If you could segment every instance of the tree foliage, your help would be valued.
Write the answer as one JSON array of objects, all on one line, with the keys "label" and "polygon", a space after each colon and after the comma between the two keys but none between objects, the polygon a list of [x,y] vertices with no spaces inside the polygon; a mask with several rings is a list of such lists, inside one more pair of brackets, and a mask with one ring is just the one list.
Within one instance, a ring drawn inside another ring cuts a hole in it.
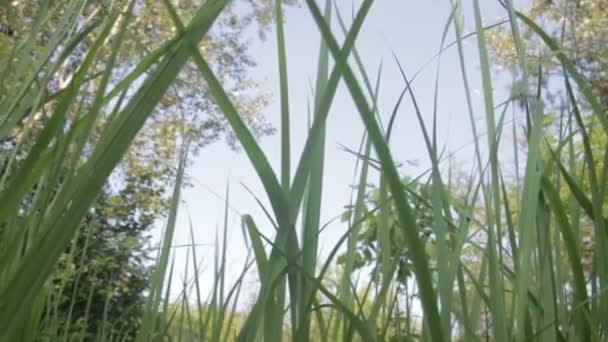
[{"label": "tree foliage", "polygon": [[[119,336],[128,341],[135,337],[145,303],[144,292],[149,286],[150,265],[149,258],[149,232],[155,221],[162,211],[160,205],[153,209],[140,207],[140,201],[131,189],[127,188],[114,195],[103,194],[86,217],[79,232],[71,247],[61,258],[56,272],[51,282],[53,287],[50,292],[48,310],[48,320],[44,322],[43,330],[49,333],[56,331],[58,335],[79,336],[85,340],[91,340],[98,336]],[[138,192],[144,196],[147,191],[153,198],[155,189],[139,182]]]},{"label": "tree foliage", "polygon": [[[608,93],[608,16],[607,12],[608,0],[533,0],[531,5],[525,14],[539,24],[561,42],[561,47],[590,81],[594,89],[606,104]],[[536,35],[529,27],[522,25],[522,34],[526,71],[531,75],[537,74],[541,66],[544,73],[562,73],[560,64],[549,49]],[[505,26],[500,29],[488,31],[488,38],[491,42],[490,49],[499,67],[515,73],[520,73],[516,67],[518,60],[512,34]]]},{"label": "tree foliage", "polygon": [[[372,187],[366,194],[366,203],[363,215],[368,218],[363,222],[358,238],[357,249],[355,257],[355,268],[371,267],[371,273],[373,281],[378,281],[382,272],[379,260],[378,222],[380,214],[378,208],[385,205],[388,212],[388,223],[391,245],[390,264],[398,263],[396,278],[398,282],[403,283],[412,275],[412,266],[407,249],[403,232],[400,226],[396,212],[391,200],[383,204],[380,197],[380,190]],[[406,177],[402,181],[409,193],[415,193],[418,197],[412,198],[413,210],[416,214],[416,222],[423,230],[424,238],[427,244],[427,253],[434,254],[432,230],[433,213],[429,203],[430,185]],[[347,219],[349,215],[349,210],[343,215],[343,219]],[[338,261],[343,263],[343,257]]]}]

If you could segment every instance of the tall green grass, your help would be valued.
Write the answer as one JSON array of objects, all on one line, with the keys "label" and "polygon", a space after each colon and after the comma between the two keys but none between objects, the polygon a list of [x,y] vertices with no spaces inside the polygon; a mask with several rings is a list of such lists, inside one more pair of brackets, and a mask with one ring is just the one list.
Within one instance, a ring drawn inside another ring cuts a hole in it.
[{"label": "tall green grass", "polygon": [[[528,26],[553,53],[564,69],[563,83],[569,106],[563,108],[561,121],[568,123],[554,140],[545,131],[541,89],[526,89],[523,108],[528,119],[524,134],[514,138],[527,141],[523,172],[514,181],[517,191],[510,191],[503,175],[513,164],[498,157],[499,146],[505,143],[506,108],[501,110],[493,96],[492,69],[479,0],[473,0],[475,33],[464,37],[460,0],[453,2],[439,47],[435,102],[442,101],[438,89],[442,51],[453,46],[457,47],[475,151],[474,167],[461,197],[455,197],[450,172],[443,172],[445,157],[437,143],[436,124],[440,119],[435,109],[431,126],[417,104],[414,78],[409,78],[395,57],[405,85],[390,116],[378,111],[377,100],[382,77],[379,69],[374,86],[355,45],[374,1],[362,0],[349,27],[329,0],[322,11],[314,0],[304,1],[321,37],[311,122],[301,156],[292,156],[287,49],[281,1],[275,3],[281,119],[281,170],[274,169],[197,45],[226,6],[227,0],[206,1],[189,23],[183,23],[170,0],[163,1],[175,27],[176,36],[145,56],[129,75],[112,86],[109,81],[118,59],[133,1],[124,9],[113,9],[82,28],[75,24],[86,2],[73,0],[66,2],[44,2],[28,36],[13,46],[11,62],[1,67],[2,83],[16,72],[20,81],[13,97],[1,97],[0,140],[39,112],[50,113],[41,130],[24,142],[2,158],[0,198],[0,341],[17,341],[85,339],[53,330],[53,317],[43,316],[42,308],[54,290],[47,282],[61,253],[69,247],[86,212],[142,126],[185,64],[193,61],[234,132],[264,188],[270,208],[265,208],[276,234],[267,237],[259,227],[263,218],[241,217],[251,251],[235,284],[227,284],[226,238],[229,227],[226,215],[221,241],[216,242],[212,289],[207,298],[201,291],[199,261],[193,237],[187,265],[175,265],[171,250],[187,153],[185,146],[153,276],[138,341],[164,340],[263,341],[407,340],[600,341],[608,337],[606,285],[608,281],[605,200],[607,154],[599,156],[590,148],[589,117],[597,117],[602,135],[608,133],[606,110],[572,60],[560,48],[559,42],[506,1],[505,9],[526,85],[534,84],[525,71],[520,26]],[[345,84],[366,129],[357,155],[356,182],[347,219],[347,230],[322,263],[318,260],[325,156],[326,123],[340,81]],[[412,101],[431,164],[428,175],[418,179],[428,184],[432,194],[425,198],[404,184],[393,156],[399,152],[389,141],[401,101]],[[379,281],[369,283],[362,295],[355,264],[357,239],[362,226],[377,213]],[[485,139],[477,125],[463,40],[475,36],[482,77]],[[92,42],[79,68],[65,89],[50,95],[40,86],[53,77],[62,61],[86,38]],[[391,262],[391,213],[395,213],[412,265],[412,281],[397,283],[397,265]],[[20,67],[19,61],[32,54],[32,44],[48,17],[43,11],[63,11],[65,17],[29,68]],[[250,312],[242,312],[239,305],[244,276],[255,268],[260,287]],[[580,224],[591,224],[595,246],[591,272],[583,267]],[[429,207],[436,253],[430,253],[413,208]],[[368,211],[365,200],[372,181],[377,179],[380,205]],[[104,44],[113,44],[101,76],[92,68]],[[86,142],[95,124],[107,119],[101,138],[89,151]],[[340,253],[345,253],[342,274],[330,285],[328,274]],[[187,276],[178,299],[169,296],[178,285],[174,275],[181,266]],[[104,326],[95,340],[123,340]],[[334,30],[336,17],[345,36],[341,45]],[[574,155],[572,146],[582,141],[582,156]],[[405,323],[393,319],[397,311],[406,316]],[[453,44],[445,44],[452,29],[456,38]],[[110,105],[114,107],[109,117],[102,114]],[[424,317],[417,325],[414,316]],[[80,106],[85,99],[93,105]]]}]

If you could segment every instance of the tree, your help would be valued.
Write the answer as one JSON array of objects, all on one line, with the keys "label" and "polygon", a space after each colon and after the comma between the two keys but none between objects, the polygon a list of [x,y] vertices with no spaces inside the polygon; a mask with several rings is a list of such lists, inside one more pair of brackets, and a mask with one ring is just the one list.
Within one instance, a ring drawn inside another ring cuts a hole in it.
[{"label": "tree", "polygon": [[[387,211],[385,223],[387,224],[390,243],[389,265],[397,265],[393,276],[395,283],[391,297],[405,304],[405,308],[395,305],[387,318],[387,325],[377,329],[386,329],[387,338],[394,340],[414,335],[417,328],[411,305],[412,300],[415,296],[415,291],[412,287],[413,264],[407,246],[403,229],[400,225],[397,211],[391,198],[384,203],[378,187],[371,187],[366,193],[362,217],[367,217],[361,224],[360,233],[357,237],[357,246],[354,265],[355,269],[368,269],[371,280],[379,288],[382,284],[384,271],[382,267],[379,235],[378,231],[382,228],[379,208],[383,206]],[[434,229],[434,212],[432,204],[432,184],[421,179],[415,179],[405,176],[402,180],[403,188],[408,195],[409,201],[416,225],[421,232],[421,236],[432,269],[436,270],[437,252],[437,238]],[[457,221],[461,215],[458,204],[459,200],[457,194],[449,194],[449,207],[453,218],[441,217],[450,224],[454,224],[452,220]],[[338,260],[338,264],[344,264],[346,255],[341,255]],[[343,214],[343,219],[347,220],[352,214],[348,211]],[[366,292],[361,298],[375,295]]]},{"label": "tree", "polygon": [[[207,86],[199,75],[198,71],[191,63],[185,69],[148,122],[129,151],[119,171],[136,178],[138,174],[154,173],[161,182],[166,182],[173,176],[172,170],[179,144],[187,138],[193,143],[192,154],[196,154],[199,148],[225,137],[230,145],[234,146],[235,141],[222,114],[209,95]],[[248,33],[256,23],[261,35],[266,31],[272,17],[271,1],[242,1],[251,8],[245,12],[238,8],[235,1],[222,15],[215,30],[202,41],[199,48],[212,65],[252,131],[259,136],[272,133],[273,129],[264,119],[261,110],[267,103],[267,94],[260,91],[259,84],[249,76],[248,70],[256,65],[247,51]],[[128,34],[119,54],[118,72],[113,75],[114,83],[122,78],[146,52],[152,50],[175,35],[175,30],[165,6],[159,1],[134,6],[131,14],[133,19],[129,25]],[[27,37],[29,27],[23,23],[32,21],[40,5],[34,1],[18,1],[0,7],[0,22],[12,33],[0,35],[0,60],[8,58],[13,46]],[[85,41],[74,51],[49,82],[45,85],[49,94],[62,90],[82,61],[91,41]],[[87,1],[82,16],[82,25],[92,22],[97,14],[109,11],[103,1]],[[1,83],[0,104],[7,104],[19,80],[10,80],[10,70],[1,70],[9,74]],[[177,11],[186,23],[203,0],[180,1]],[[50,32],[62,17],[52,19],[38,34],[41,43],[49,39]],[[116,1],[112,10],[126,10],[129,0]],[[27,56],[18,56],[20,65],[32,62]],[[102,53],[109,56],[112,45],[107,43]],[[66,5],[59,3],[56,10],[60,14]],[[104,58],[98,67],[101,71]],[[99,135],[103,127],[99,126]],[[112,107],[105,109],[110,112]]]},{"label": "tree", "polygon": [[[102,194],[83,222],[79,234],[74,240],[71,247],[61,258],[51,283],[54,288],[50,291],[49,304],[46,309],[49,318],[43,322],[43,331],[52,336],[72,336],[91,341],[97,336],[115,336],[125,340],[133,340],[137,331],[145,302],[144,292],[148,287],[150,272],[148,234],[161,210],[160,206],[155,209],[141,209],[133,190],[129,187],[112,196],[107,192]],[[138,192],[152,192],[157,190],[138,182]]]},{"label": "tree", "polygon": [[[590,82],[593,89],[604,104],[608,104],[608,47],[606,43],[608,39],[608,15],[606,11],[608,0],[556,0],[552,1],[540,0],[533,0],[530,8],[524,13],[536,22],[541,23],[543,28],[561,42],[561,47],[567,56],[573,60],[578,68]],[[551,85],[545,75],[562,75],[561,65],[550,50],[536,35],[528,26],[521,25],[525,69],[531,76],[537,76],[540,67],[543,73],[543,85],[547,88]],[[511,72],[517,81],[521,75],[521,70],[517,68],[518,60],[512,34],[504,27],[500,29],[488,31],[489,47],[499,68]],[[548,95],[556,96],[548,91]]]},{"label": "tree", "polygon": [[[371,211],[381,206],[380,192],[378,188],[371,188],[366,194],[366,204],[363,215],[368,218],[363,222],[358,238],[357,250],[355,258],[355,268],[371,267],[372,280],[378,282],[382,273],[381,266],[379,262],[379,243],[378,239],[379,211]],[[398,263],[396,280],[403,284],[412,275],[412,266],[407,250],[402,230],[399,224],[396,210],[391,201],[385,204],[388,211],[388,223],[391,245],[390,264]],[[416,223],[423,229],[427,243],[432,243],[430,227],[432,223],[432,210],[429,206],[429,185],[417,181],[413,181],[406,176],[402,181],[407,190],[421,197],[412,200],[413,210],[416,214]],[[340,256],[338,263],[344,263],[344,256]],[[343,214],[343,218],[348,218],[349,212]]]},{"label": "tree", "polygon": [[[604,156],[608,140],[608,136],[598,117],[608,112],[608,32],[608,0],[584,0],[580,1],[568,0],[551,1],[535,0],[525,12],[527,16],[539,23],[561,43],[560,47],[584,76],[606,112],[597,114],[589,107],[584,105],[586,101],[573,85],[573,96],[582,114],[582,124],[588,132],[591,152],[598,170],[604,169]],[[554,55],[529,27],[522,26],[524,62],[530,81],[529,88],[533,90],[541,88],[550,114],[546,116],[546,137],[555,150],[557,139],[577,130],[580,126],[572,116],[571,98],[563,86],[564,74],[561,65]],[[512,97],[524,96],[524,86],[521,72],[517,66],[518,62],[514,41],[511,33],[505,28],[487,32],[490,42],[489,46],[499,71],[507,70],[513,75]],[[591,194],[590,181],[587,171],[586,154],[582,140],[576,139],[571,142],[572,146],[571,152],[561,154],[561,161],[566,165],[574,165],[572,171],[580,177],[579,182],[585,194]],[[570,217],[581,230],[580,240],[584,258],[585,271],[591,272],[595,247],[592,221],[583,215],[579,217]],[[562,182],[560,193],[565,202],[571,194],[566,183]],[[543,149],[543,159],[548,164],[552,164],[554,156],[548,149]],[[510,197],[510,204],[514,210],[512,215],[517,215],[517,201]],[[526,146],[525,139],[521,136],[519,145],[523,150]],[[509,188],[514,191],[518,184],[510,184]],[[536,83],[540,78],[541,84]]]}]

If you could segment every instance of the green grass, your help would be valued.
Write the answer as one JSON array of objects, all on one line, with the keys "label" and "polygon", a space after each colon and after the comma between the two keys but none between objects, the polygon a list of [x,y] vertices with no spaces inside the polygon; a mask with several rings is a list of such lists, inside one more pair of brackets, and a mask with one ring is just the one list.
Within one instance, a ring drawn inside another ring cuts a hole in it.
[{"label": "green grass", "polygon": [[[265,191],[254,195],[268,200],[271,208],[264,208],[276,226],[274,236],[264,236],[258,225],[265,219],[244,215],[241,220],[251,249],[237,282],[227,284],[227,232],[238,227],[228,227],[228,198],[221,242],[215,244],[212,293],[201,293],[197,249],[192,240],[187,265],[175,265],[171,249],[188,149],[185,142],[169,211],[137,340],[218,341],[348,341],[423,340],[436,341],[489,339],[499,341],[601,341],[608,337],[606,319],[608,274],[605,200],[607,156],[593,152],[590,134],[608,134],[605,108],[571,58],[564,53],[559,42],[506,1],[506,10],[521,70],[525,70],[520,27],[529,27],[555,56],[564,69],[563,82],[569,105],[563,108],[561,120],[569,125],[556,137],[546,130],[540,89],[527,89],[524,106],[528,120],[525,134],[516,137],[527,144],[526,152],[515,161],[526,163],[515,182],[507,182],[502,175],[515,163],[498,159],[499,146],[505,143],[506,111],[495,105],[491,73],[493,68],[478,0],[473,1],[476,34],[462,36],[461,0],[454,2],[438,49],[457,48],[475,150],[474,167],[461,196],[456,196],[436,134],[441,52],[438,56],[433,123],[428,125],[417,103],[414,80],[405,74],[397,57],[396,62],[406,85],[388,122],[378,110],[377,99],[385,66],[380,66],[374,86],[354,44],[374,1],[361,1],[349,28],[329,0],[322,11],[314,0],[303,1],[322,38],[318,59],[310,128],[300,156],[292,155],[288,63],[281,2],[275,2],[281,120],[280,129],[281,155],[280,170],[274,169],[207,60],[196,47],[229,1],[207,1],[187,24],[182,21],[170,0],[164,1],[177,35],[146,55],[125,79],[111,86],[110,75],[117,66],[129,16],[115,10],[80,28],[74,25],[85,3],[74,0],[62,4],[43,2],[49,12],[64,10],[64,17],[30,66],[0,65],[0,83],[9,81],[8,75],[19,74],[14,96],[1,98],[0,138],[5,138],[26,119],[54,104],[42,129],[12,151],[1,155],[0,204],[0,341],[85,340],[83,335],[70,336],[54,328],[54,318],[43,316],[42,308],[53,291],[63,291],[47,282],[60,256],[71,244],[83,218],[137,134],[187,62],[192,61],[243,148]],[[318,260],[325,156],[326,124],[339,82],[344,82],[366,130],[357,155],[356,180],[346,221],[347,230],[322,263]],[[390,143],[390,133],[401,102],[410,99],[414,105],[431,167],[419,180],[429,186],[430,196],[413,192],[405,184],[393,157],[400,151]],[[364,288],[358,282],[360,274],[355,267],[358,236],[372,217],[377,218],[379,280]],[[485,139],[475,119],[463,40],[475,36],[481,71]],[[55,74],[62,61],[85,39],[91,42],[79,68],[64,90],[50,95],[41,86]],[[390,233],[393,223],[399,227],[411,265],[411,282],[398,284]],[[49,17],[40,13],[24,41],[14,45],[10,56],[32,56],[32,43]],[[245,273],[256,273],[260,288],[249,312],[239,310]],[[594,245],[591,271],[584,267],[580,224],[590,225]],[[435,253],[430,253],[415,208],[429,208]],[[378,182],[379,206],[370,210],[365,206],[370,182]],[[107,119],[99,141],[89,150],[85,143],[95,125]],[[187,276],[179,298],[171,301],[168,295],[179,285],[174,275],[181,266]],[[100,75],[93,67],[104,44],[113,44]],[[341,275],[331,280],[328,274],[341,252],[345,255]],[[98,341],[122,340],[104,326],[97,337]],[[396,308],[407,317],[400,329],[391,329]],[[331,23],[337,18],[345,38],[341,46]],[[589,117],[597,117],[599,128],[589,126]],[[445,44],[452,28],[457,41]],[[527,86],[534,76],[522,71]],[[109,106],[114,106],[111,117],[102,113]],[[583,143],[579,155],[573,153],[577,143]],[[91,105],[82,107],[83,96]],[[413,323],[416,314],[424,318]],[[58,50],[58,59],[50,58]]]}]

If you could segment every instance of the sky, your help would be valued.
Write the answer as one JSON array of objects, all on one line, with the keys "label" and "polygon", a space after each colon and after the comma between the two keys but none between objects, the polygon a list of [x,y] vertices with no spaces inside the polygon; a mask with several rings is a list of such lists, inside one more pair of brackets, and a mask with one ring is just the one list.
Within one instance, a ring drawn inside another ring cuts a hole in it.
[{"label": "sky", "polygon": [[[241,214],[251,214],[262,232],[271,235],[273,229],[253,196],[244,188],[243,183],[267,205],[267,200],[260,182],[244,152],[234,152],[222,140],[202,150],[187,172],[194,185],[183,192],[173,245],[190,244],[190,225],[192,225],[201,274],[200,279],[204,293],[210,289],[213,270],[214,244],[223,228],[226,191],[229,186],[229,202],[227,248],[227,274],[229,279],[236,279],[243,267],[247,253],[241,228]],[[451,8],[449,0],[408,1],[404,0],[381,0],[374,3],[357,41],[357,47],[373,84],[382,63],[381,84],[378,97],[378,108],[383,121],[387,122],[404,84],[393,55],[397,57],[409,78],[428,62],[439,50],[441,39]],[[363,126],[346,87],[341,82],[328,117],[321,225],[343,213],[350,199],[350,186],[354,183],[355,157],[341,149],[341,145],[357,151],[363,132]],[[292,144],[292,171],[296,167],[307,133],[307,106],[312,97],[311,89],[315,79],[320,39],[316,26],[303,3],[300,7],[286,7],[285,20]],[[437,113],[437,128],[439,143],[449,151],[457,151],[453,157],[467,171],[466,166],[472,158],[473,144],[457,49],[453,48],[442,54]],[[394,159],[404,165],[399,170],[403,175],[416,176],[430,165],[412,103],[406,96],[397,116],[391,146]],[[276,128],[280,127],[279,89],[276,34],[273,29],[262,42],[253,33],[250,52],[257,63],[251,74],[271,95],[271,102],[263,114]],[[485,131],[480,74],[476,41],[474,37],[465,42],[466,65],[473,94],[473,106],[480,130]],[[435,79],[437,60],[422,70],[412,86],[425,121],[430,124],[433,112]],[[280,158],[280,134],[261,138],[260,144],[278,175]],[[327,227],[320,240],[321,260],[345,229],[345,225],[338,220]],[[482,0],[482,11],[485,24],[493,23],[507,15],[495,0]],[[187,261],[187,248],[175,248],[175,280],[181,283]],[[508,98],[507,82],[504,76],[495,75],[495,104]],[[464,15],[465,33],[474,31],[471,1],[465,1]],[[247,276],[244,296],[252,296],[257,286],[254,273]],[[337,0],[344,19],[351,17],[351,1]],[[451,26],[446,41],[451,42],[456,38]],[[179,286],[173,285],[172,296],[179,295]],[[335,33],[341,32],[338,26],[333,28]]]}]

